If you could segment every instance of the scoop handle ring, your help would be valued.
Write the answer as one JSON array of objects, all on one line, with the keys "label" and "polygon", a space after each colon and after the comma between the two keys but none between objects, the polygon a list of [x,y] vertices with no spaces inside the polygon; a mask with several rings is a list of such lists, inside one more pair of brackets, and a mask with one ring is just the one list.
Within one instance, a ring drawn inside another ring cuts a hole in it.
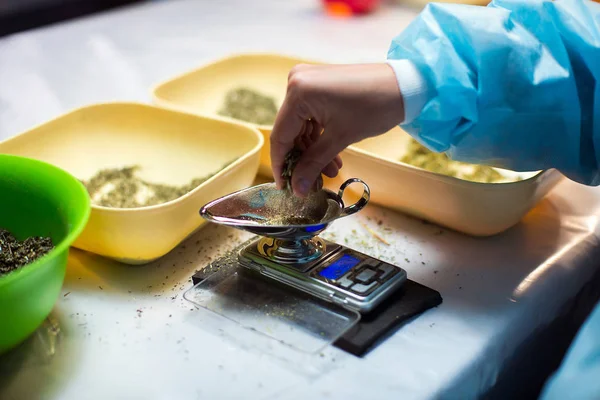
[{"label": "scoop handle ring", "polygon": [[352,178],[345,181],[340,187],[338,193],[339,198],[342,199],[343,198],[344,190],[350,185],[354,183],[362,183],[364,190],[360,199],[355,203],[343,209],[342,214],[343,217],[351,215],[359,211],[367,205],[370,199],[370,190],[368,186],[365,182],[360,179],[356,178]]}]

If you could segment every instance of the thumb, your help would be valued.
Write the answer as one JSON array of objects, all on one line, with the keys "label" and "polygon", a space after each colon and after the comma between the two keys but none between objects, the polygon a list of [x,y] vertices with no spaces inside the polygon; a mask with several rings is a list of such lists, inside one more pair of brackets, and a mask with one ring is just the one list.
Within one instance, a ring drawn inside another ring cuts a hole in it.
[{"label": "thumb", "polygon": [[344,147],[338,140],[334,140],[335,136],[329,132],[325,131],[302,155],[294,170],[292,178],[292,187],[295,194],[302,197],[306,196],[323,170],[332,162]]}]

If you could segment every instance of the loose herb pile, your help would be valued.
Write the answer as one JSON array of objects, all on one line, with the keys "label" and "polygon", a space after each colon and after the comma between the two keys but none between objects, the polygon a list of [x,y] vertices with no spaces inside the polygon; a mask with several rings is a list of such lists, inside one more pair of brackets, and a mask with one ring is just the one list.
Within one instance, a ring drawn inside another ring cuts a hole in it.
[{"label": "loose herb pile", "polygon": [[87,189],[93,204],[106,207],[123,208],[135,208],[162,204],[178,198],[188,193],[220,171],[201,178],[196,178],[187,184],[181,186],[177,186],[147,182],[136,175],[140,168],[139,166],[129,166],[124,168],[102,169],[88,181],[82,181]]},{"label": "loose herb pile", "polygon": [[433,153],[413,139],[411,139],[407,152],[399,161],[437,173],[470,181],[484,183],[493,183],[507,180],[498,171],[490,167],[470,164],[451,160],[445,153]]},{"label": "loose herb pile", "polygon": [[310,225],[320,222],[307,217],[290,215],[285,215],[280,217],[268,219],[265,225],[276,226],[293,226]]},{"label": "loose herb pile", "polygon": [[0,228],[0,275],[5,274],[31,263],[38,259],[52,250],[54,246],[51,239],[47,237],[30,237],[22,241],[17,240],[9,231]]},{"label": "loose herb pile", "polygon": [[245,88],[238,88],[227,93],[223,107],[219,112],[220,115],[229,117],[261,125],[272,125],[275,121],[278,110],[274,100],[270,97],[264,95],[253,90]]}]

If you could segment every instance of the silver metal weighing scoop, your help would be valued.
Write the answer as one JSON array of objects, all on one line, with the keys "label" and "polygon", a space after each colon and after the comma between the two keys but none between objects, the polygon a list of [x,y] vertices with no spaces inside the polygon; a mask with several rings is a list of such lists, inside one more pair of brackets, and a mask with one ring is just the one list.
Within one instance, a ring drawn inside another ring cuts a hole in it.
[{"label": "silver metal weighing scoop", "polygon": [[[316,237],[337,219],[356,213],[366,206],[370,198],[370,191],[368,185],[360,179],[353,178],[346,181],[341,185],[337,194],[327,189],[323,189],[311,193],[305,198],[300,198],[285,190],[278,190],[274,183],[262,184],[238,191],[215,200],[201,208],[200,215],[207,220],[218,224],[227,225],[271,239],[264,241],[264,245],[272,249],[264,251],[268,256],[284,263],[295,263],[313,260],[322,254],[324,242]],[[362,196],[356,203],[346,207],[342,199],[345,189],[352,183],[361,183],[364,188]]]}]

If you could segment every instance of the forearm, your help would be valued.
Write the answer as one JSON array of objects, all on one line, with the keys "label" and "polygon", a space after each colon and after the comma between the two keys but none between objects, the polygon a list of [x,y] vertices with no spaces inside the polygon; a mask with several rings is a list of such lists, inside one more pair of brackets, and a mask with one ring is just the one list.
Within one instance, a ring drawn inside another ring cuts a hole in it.
[{"label": "forearm", "polygon": [[495,1],[488,7],[431,4],[393,43],[387,57],[396,74],[403,95],[406,117],[402,127],[434,151],[447,151],[451,157],[463,161],[488,164],[518,170],[557,168],[576,181],[596,185],[600,183],[598,169],[600,127],[597,121],[600,117],[599,90],[595,82],[600,75],[600,28],[600,5],[582,1]]}]

